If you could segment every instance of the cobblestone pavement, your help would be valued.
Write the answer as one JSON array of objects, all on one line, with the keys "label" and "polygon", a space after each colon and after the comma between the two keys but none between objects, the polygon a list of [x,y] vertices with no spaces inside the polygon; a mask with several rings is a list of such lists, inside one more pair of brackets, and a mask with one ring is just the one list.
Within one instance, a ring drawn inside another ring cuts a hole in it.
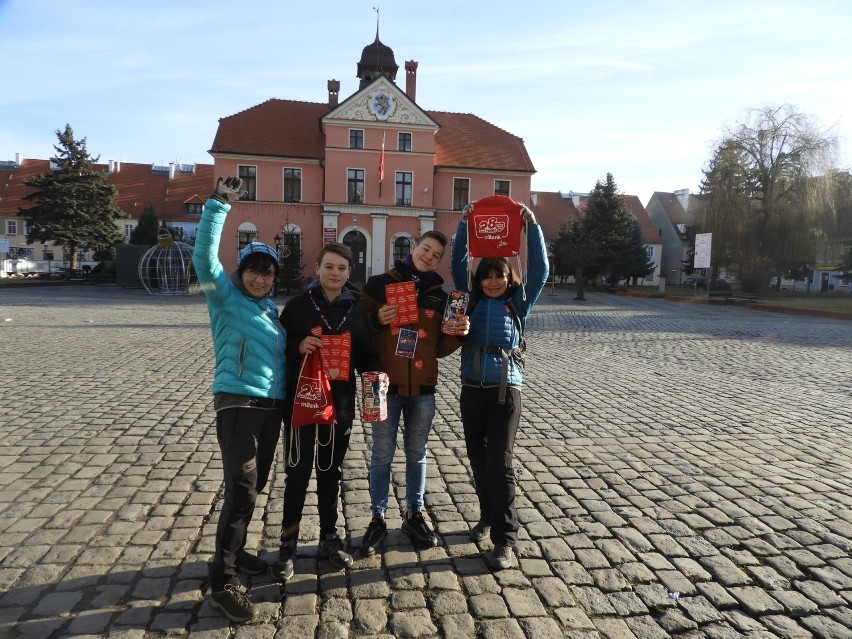
[{"label": "cobblestone pavement", "polygon": [[[145,638],[175,635],[203,638],[485,637],[489,639],[810,637],[841,639],[852,635],[852,322],[591,293],[586,303],[573,302],[570,292],[545,293],[530,322],[524,417],[516,448],[520,511],[519,569],[491,573],[477,548],[465,534],[477,515],[457,406],[456,357],[446,360],[430,454],[427,509],[444,542],[440,548],[414,553],[393,517],[386,551],[341,573],[316,559],[316,501],[308,502],[295,578],[282,589],[266,575],[246,581],[259,608],[258,624],[233,627],[206,602],[206,562],[211,554],[221,486],[210,390],[212,349],[203,297],[164,298],[108,286],[0,290],[4,381],[0,392],[0,636]],[[369,441],[358,423],[345,467],[340,527],[356,545],[369,522],[367,476]],[[262,494],[248,543],[271,559],[277,548],[284,472],[278,462],[268,496]],[[399,452],[394,469],[394,507],[402,496],[403,466]]]}]

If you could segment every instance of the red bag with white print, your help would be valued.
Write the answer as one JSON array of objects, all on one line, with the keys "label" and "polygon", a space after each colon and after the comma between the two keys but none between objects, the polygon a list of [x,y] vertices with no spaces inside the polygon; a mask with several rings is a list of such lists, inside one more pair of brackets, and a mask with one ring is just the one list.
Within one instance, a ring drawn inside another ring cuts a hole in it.
[{"label": "red bag with white print", "polygon": [[337,418],[333,402],[328,374],[323,363],[323,354],[321,348],[317,348],[313,353],[305,354],[302,360],[295,390],[291,427],[295,428],[311,424],[333,424]]},{"label": "red bag with white print", "polygon": [[510,257],[519,255],[521,234],[524,227],[521,205],[507,196],[497,195],[481,199],[473,203],[472,209],[468,214],[467,226],[468,232],[468,249],[470,257]]}]

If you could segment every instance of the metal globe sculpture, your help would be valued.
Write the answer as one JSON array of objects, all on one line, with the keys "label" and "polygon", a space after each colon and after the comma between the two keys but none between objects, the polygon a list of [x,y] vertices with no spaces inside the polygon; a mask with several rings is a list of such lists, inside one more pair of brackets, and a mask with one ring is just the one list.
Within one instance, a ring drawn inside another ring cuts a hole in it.
[{"label": "metal globe sculpture", "polygon": [[198,290],[198,281],[192,265],[192,258],[193,248],[187,244],[174,240],[167,229],[160,229],[157,244],[149,249],[142,257],[139,263],[139,277],[145,289],[152,295],[188,295]]}]

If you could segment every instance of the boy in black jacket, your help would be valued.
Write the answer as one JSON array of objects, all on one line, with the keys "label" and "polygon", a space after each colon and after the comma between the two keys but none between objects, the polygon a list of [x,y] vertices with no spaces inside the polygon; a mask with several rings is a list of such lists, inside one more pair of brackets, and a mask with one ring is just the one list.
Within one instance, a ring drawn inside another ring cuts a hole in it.
[{"label": "boy in black jacket", "polygon": [[[347,284],[352,265],[352,252],[344,244],[330,243],[319,252],[315,268],[318,279],[304,293],[291,299],[282,311],[280,319],[287,332],[288,398],[289,408],[285,410],[286,474],[281,542],[278,561],[272,567],[273,576],[282,582],[292,578],[301,518],[312,469],[316,471],[320,534],[319,555],[340,569],[351,566],[354,560],[345,550],[336,528],[342,462],[348,447],[355,412],[356,370],[360,373],[379,370],[366,313],[357,301],[357,295]],[[339,357],[333,362],[325,352],[337,422],[332,425],[309,425],[293,430],[290,423],[300,363],[305,355],[323,347],[322,336],[341,336],[336,338],[344,353],[348,347],[349,357]]]}]

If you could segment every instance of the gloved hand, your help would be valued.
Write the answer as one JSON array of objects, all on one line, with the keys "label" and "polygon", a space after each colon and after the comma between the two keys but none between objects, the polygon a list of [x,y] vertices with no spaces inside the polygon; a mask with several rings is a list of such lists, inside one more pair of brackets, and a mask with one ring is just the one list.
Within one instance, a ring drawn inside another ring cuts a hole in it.
[{"label": "gloved hand", "polygon": [[531,209],[528,208],[524,203],[520,203],[522,216],[529,224],[537,224],[536,219],[534,214]]},{"label": "gloved hand", "polygon": [[468,217],[469,211],[470,213],[473,209],[473,204],[468,204],[463,207],[462,221],[466,222]]},{"label": "gloved hand", "polygon": [[223,203],[227,204],[238,199],[243,195],[242,186],[242,179],[232,176],[225,179],[219,177],[214,191],[210,197]]}]

